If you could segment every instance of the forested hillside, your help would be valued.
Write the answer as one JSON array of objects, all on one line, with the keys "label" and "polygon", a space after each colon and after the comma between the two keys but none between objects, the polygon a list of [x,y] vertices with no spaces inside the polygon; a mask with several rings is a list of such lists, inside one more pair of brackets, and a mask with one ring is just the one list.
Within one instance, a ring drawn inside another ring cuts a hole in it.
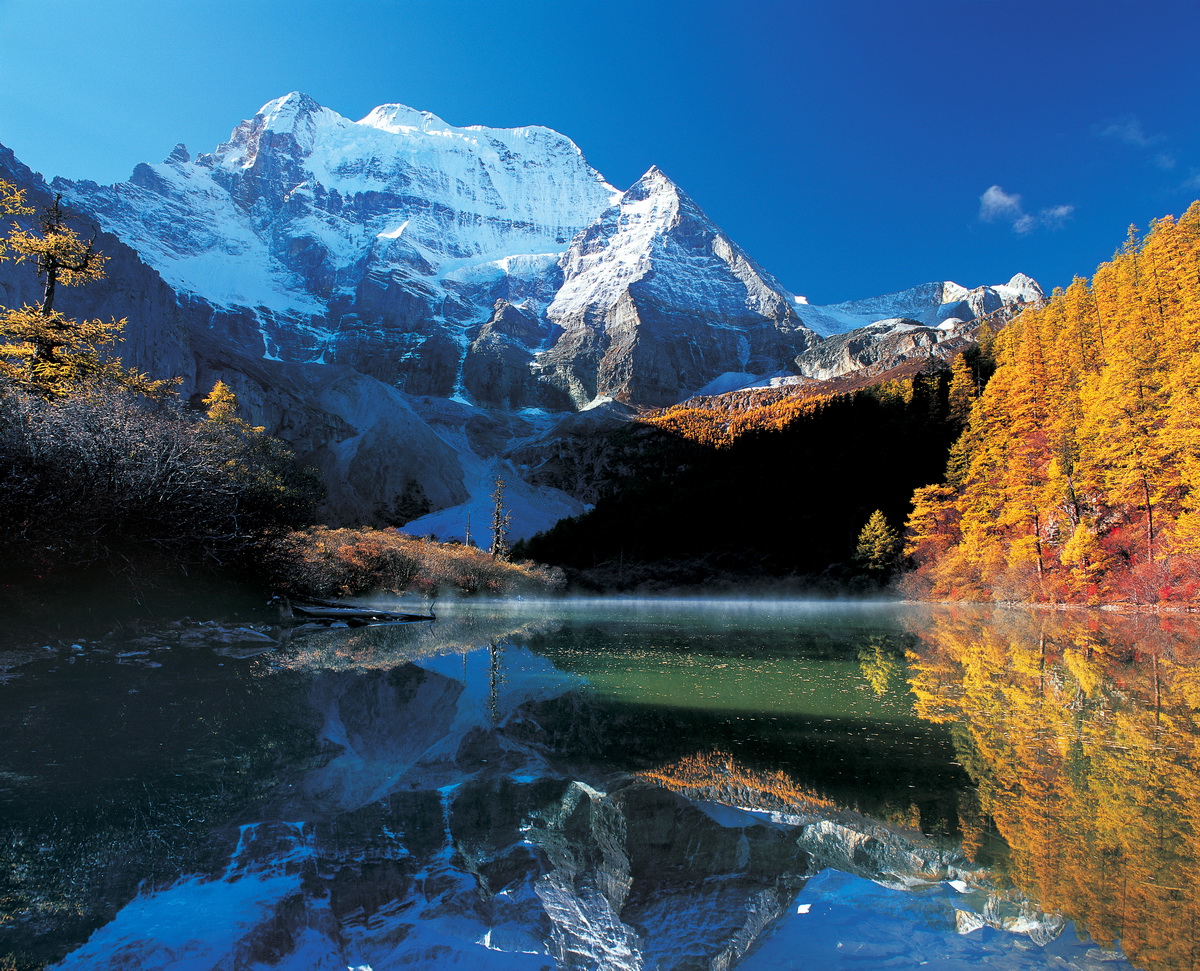
[{"label": "forested hillside", "polygon": [[917,568],[907,581],[910,591],[934,598],[1072,601],[1194,601],[1200,586],[1200,267],[1200,201],[1177,221],[1169,217],[1155,222],[1143,240],[1132,227],[1121,249],[1088,280],[1077,278],[1040,309],[1026,311],[998,335],[994,348],[999,369],[971,411],[969,426],[954,447],[944,483],[919,489],[908,527],[908,551]]},{"label": "forested hillside", "polygon": [[604,588],[667,587],[725,580],[737,582],[786,577],[838,589],[871,573],[854,565],[857,537],[877,509],[896,530],[905,520],[914,486],[942,475],[949,447],[958,435],[975,390],[989,368],[976,349],[949,368],[940,362],[909,366],[907,374],[866,388],[829,395],[793,395],[762,405],[732,398],[673,407],[635,424],[612,449],[622,457],[593,512],[561,523],[516,548],[513,554],[582,571],[576,579]]}]

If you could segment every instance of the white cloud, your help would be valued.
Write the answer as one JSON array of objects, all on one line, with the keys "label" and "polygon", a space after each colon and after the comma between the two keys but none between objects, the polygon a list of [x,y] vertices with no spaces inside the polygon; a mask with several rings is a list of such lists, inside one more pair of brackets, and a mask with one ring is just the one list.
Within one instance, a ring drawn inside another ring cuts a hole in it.
[{"label": "white cloud", "polygon": [[998,185],[993,185],[987,189],[980,199],[980,219],[986,222],[1005,221],[1016,220],[1022,215],[1021,196],[1016,194],[1008,194]]},{"label": "white cloud", "polygon": [[1013,221],[1012,226],[1015,232],[1023,235],[1032,231],[1036,226],[1036,218],[1031,215],[1023,213]]},{"label": "white cloud", "polygon": [[999,185],[992,185],[980,198],[979,219],[985,222],[1008,222],[1014,231],[1023,235],[1030,233],[1039,228],[1056,229],[1061,228],[1074,211],[1074,206],[1062,204],[1042,209],[1034,213],[1026,212],[1019,194],[1005,192]]}]

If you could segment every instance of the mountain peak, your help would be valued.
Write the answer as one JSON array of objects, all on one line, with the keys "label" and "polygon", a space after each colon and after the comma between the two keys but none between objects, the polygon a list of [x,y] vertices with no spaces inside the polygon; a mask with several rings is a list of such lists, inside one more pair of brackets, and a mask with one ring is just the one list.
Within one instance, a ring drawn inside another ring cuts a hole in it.
[{"label": "mountain peak", "polygon": [[267,102],[259,110],[257,114],[263,116],[287,116],[296,114],[309,113],[322,110],[322,106],[308,95],[299,91],[292,91],[280,97]]},{"label": "mountain peak", "polygon": [[254,123],[259,130],[298,134],[301,129],[311,130],[321,120],[337,123],[346,121],[340,115],[330,109],[326,108],[304,93],[293,91],[262,106],[255,116]]},{"label": "mountain peak", "polygon": [[653,202],[656,210],[673,218],[680,209],[696,210],[699,215],[699,210],[664,172],[656,166],[652,167],[621,196],[623,205]]},{"label": "mountain peak", "polygon": [[676,184],[656,165],[652,165],[633,186],[643,186],[654,191],[674,190],[678,191]]},{"label": "mountain peak", "polygon": [[1024,273],[1017,273],[1005,284],[996,285],[992,287],[1006,303],[1036,303],[1045,299],[1045,293],[1041,286],[1033,279]]},{"label": "mountain peak", "polygon": [[1008,281],[1007,286],[1016,290],[1028,291],[1037,295],[1033,299],[1042,299],[1045,295],[1040,285],[1037,281],[1022,272],[1018,272]]},{"label": "mountain peak", "polygon": [[444,120],[430,112],[416,109],[400,103],[391,103],[378,106],[371,111],[357,123],[394,134],[414,130],[426,132],[441,130],[447,130],[451,128]]}]

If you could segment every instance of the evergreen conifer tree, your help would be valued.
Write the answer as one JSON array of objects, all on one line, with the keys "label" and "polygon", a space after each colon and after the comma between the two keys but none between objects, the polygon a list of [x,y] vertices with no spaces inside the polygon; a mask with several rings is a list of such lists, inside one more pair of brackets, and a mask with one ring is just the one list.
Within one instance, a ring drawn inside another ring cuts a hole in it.
[{"label": "evergreen conifer tree", "polygon": [[974,377],[964,355],[960,354],[953,360],[951,367],[951,378],[948,393],[948,416],[951,421],[960,426],[965,425],[969,417],[971,404],[975,396],[975,382]]},{"label": "evergreen conifer tree", "polygon": [[886,575],[894,568],[900,548],[900,538],[896,531],[890,527],[882,511],[876,509],[871,515],[859,535],[854,559],[869,572],[876,575]]},{"label": "evergreen conifer tree", "polygon": [[[85,243],[67,223],[59,198],[43,211],[36,230],[15,224],[0,247],[0,258],[33,263],[44,284],[43,299],[36,305],[0,310],[0,376],[17,386],[45,398],[61,398],[77,393],[82,389],[107,383],[151,397],[160,397],[176,382],[156,381],[120,363],[114,352],[126,320],[73,320],[54,308],[59,286],[75,286],[102,279],[107,258],[95,249],[94,238]],[[0,212],[28,217],[34,211],[24,205],[23,194],[9,183],[0,182]]]}]

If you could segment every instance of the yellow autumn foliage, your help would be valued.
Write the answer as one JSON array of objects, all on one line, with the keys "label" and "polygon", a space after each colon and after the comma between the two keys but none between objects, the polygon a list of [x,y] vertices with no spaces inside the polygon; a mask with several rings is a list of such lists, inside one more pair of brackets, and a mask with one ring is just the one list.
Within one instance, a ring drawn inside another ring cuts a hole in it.
[{"label": "yellow autumn foliage", "polygon": [[1180,217],[1156,220],[1143,241],[1132,231],[1119,251],[1088,280],[1077,278],[1040,307],[1027,310],[994,337],[997,372],[971,408],[968,430],[952,452],[946,485],[918,492],[907,542],[920,578],[910,586],[934,598],[1094,602],[1120,600],[1200,600],[1200,282],[1195,269],[1200,258],[1200,203],[1196,202]]}]

